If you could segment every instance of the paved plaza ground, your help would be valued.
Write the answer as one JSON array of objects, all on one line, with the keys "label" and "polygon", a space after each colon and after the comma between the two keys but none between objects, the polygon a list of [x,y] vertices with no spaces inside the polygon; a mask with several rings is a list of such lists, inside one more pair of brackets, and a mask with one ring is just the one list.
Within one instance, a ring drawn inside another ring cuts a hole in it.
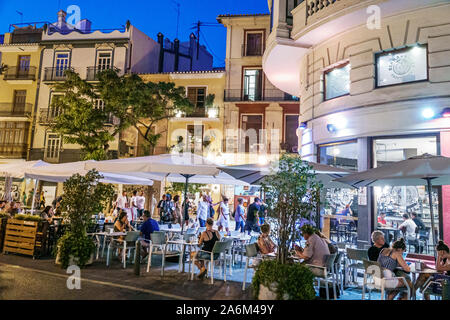
[{"label": "paved plaza ground", "polygon": [[[153,257],[152,262],[152,268],[148,274],[145,269],[145,265],[141,265],[141,274],[137,277],[134,272],[134,265],[130,264],[124,270],[118,259],[114,259],[110,267],[106,267],[104,259],[99,259],[92,265],[81,270],[81,290],[68,290],[66,284],[68,275],[64,269],[54,264],[54,259],[46,258],[33,260],[29,257],[7,254],[9,255],[0,254],[0,299],[6,300],[15,299],[25,300],[29,299],[56,300],[114,300],[119,299],[138,300],[142,299],[165,300],[244,300],[253,299],[250,283],[253,271],[249,269],[246,291],[241,290],[244,270],[238,262],[233,268],[233,276],[227,275],[227,282],[223,281],[218,267],[216,268],[214,285],[210,284],[209,279],[198,280],[195,276],[192,282],[188,277],[188,273],[177,273],[178,264],[167,261],[164,278],[160,274],[161,257]],[[339,300],[361,300],[361,288],[347,288]],[[372,293],[372,299],[380,299],[379,293]],[[189,266],[186,264],[186,272]]]}]

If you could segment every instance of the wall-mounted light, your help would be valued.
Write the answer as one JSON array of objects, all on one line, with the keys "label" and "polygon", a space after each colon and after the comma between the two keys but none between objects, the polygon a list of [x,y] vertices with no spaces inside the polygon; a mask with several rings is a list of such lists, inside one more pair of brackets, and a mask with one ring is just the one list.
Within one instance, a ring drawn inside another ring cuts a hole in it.
[{"label": "wall-mounted light", "polygon": [[433,109],[431,108],[426,108],[422,110],[422,117],[426,119],[431,119],[435,117],[435,113]]},{"label": "wall-mounted light", "polygon": [[337,132],[336,131],[337,129],[335,125],[333,124],[327,124],[327,130],[331,133]]}]

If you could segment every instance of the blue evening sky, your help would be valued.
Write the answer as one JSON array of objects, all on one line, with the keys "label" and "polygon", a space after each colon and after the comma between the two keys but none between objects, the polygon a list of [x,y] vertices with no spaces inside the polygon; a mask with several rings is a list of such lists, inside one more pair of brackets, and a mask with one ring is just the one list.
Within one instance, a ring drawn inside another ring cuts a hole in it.
[{"label": "blue evening sky", "polygon": [[[21,23],[21,17],[16,11],[23,13],[23,22],[34,22],[43,21],[56,22],[56,12],[61,8],[67,11],[68,6],[73,5],[79,6],[81,10],[81,19],[85,18],[91,20],[93,29],[110,29],[123,26],[128,19],[139,29],[156,40],[157,33],[161,32],[172,40],[176,37],[176,23],[177,19],[176,2],[180,3],[180,16],[179,37],[180,41],[186,41],[194,24],[199,20],[203,22],[216,22],[217,15],[224,14],[268,13],[267,0],[49,0],[45,1],[39,0],[0,0],[0,35],[9,31],[9,24]],[[201,44],[207,45],[214,54],[214,66],[224,66],[226,39],[226,28],[220,25],[220,27],[203,27],[201,37]]]}]

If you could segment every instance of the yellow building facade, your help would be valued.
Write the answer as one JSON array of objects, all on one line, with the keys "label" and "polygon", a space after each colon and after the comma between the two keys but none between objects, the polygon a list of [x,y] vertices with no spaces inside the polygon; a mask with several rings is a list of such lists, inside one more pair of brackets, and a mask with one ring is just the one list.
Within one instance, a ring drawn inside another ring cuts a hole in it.
[{"label": "yellow building facade", "polygon": [[2,72],[0,76],[0,163],[15,162],[28,159],[30,147],[32,142],[32,135],[35,113],[36,100],[39,84],[39,74],[42,48],[39,44],[42,30],[34,27],[28,27],[24,28],[17,28],[11,33],[5,33],[4,43],[0,47]]}]

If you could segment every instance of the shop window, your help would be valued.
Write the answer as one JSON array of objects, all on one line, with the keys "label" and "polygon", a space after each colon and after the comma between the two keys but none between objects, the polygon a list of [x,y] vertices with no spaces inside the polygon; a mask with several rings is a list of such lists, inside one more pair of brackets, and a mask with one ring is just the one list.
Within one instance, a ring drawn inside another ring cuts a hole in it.
[{"label": "shop window", "polygon": [[325,164],[345,169],[354,171],[358,171],[358,156],[357,141],[350,141],[352,142],[336,143],[324,145],[319,146],[319,153],[320,157],[319,162]]},{"label": "shop window", "polygon": [[390,52],[385,52],[381,53],[376,56],[377,85],[379,87],[426,80],[428,79],[427,58],[427,46],[416,46]]},{"label": "shop window", "polygon": [[[427,191],[425,186],[393,186],[388,185],[380,187],[374,187],[375,198],[376,202],[376,216],[385,213],[387,223],[396,228],[403,222],[402,215],[406,213],[410,215],[415,212],[426,228],[418,230],[417,237],[421,239],[420,246],[410,245],[408,249],[415,252],[419,251],[425,253],[429,253],[429,248],[426,244],[432,244],[432,236],[430,232],[431,224],[430,206]],[[373,141],[374,167],[386,165],[427,153],[437,156],[438,148],[437,136],[428,136],[426,137],[391,138],[385,139],[377,139]],[[436,228],[439,226],[439,187],[432,190],[434,216]],[[391,233],[389,237],[393,239],[395,234]],[[410,239],[411,243],[415,243]]]},{"label": "shop window", "polygon": [[349,94],[350,90],[350,65],[348,62],[347,64],[331,69],[325,72],[325,99],[327,100],[342,96]]}]

